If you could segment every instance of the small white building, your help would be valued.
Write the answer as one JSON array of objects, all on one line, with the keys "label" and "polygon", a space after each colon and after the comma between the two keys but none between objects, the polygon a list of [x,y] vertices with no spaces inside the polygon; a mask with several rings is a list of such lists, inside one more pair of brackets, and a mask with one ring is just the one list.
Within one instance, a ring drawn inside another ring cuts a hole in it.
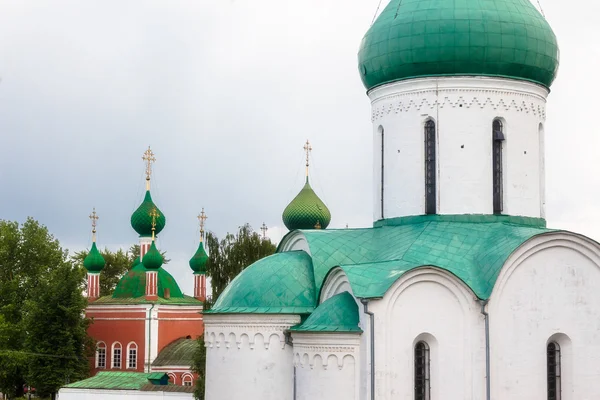
[{"label": "small white building", "polygon": [[600,400],[600,245],[584,235],[546,228],[544,146],[547,96],[558,69],[559,55],[556,37],[545,19],[528,0],[392,0],[363,38],[359,53],[359,71],[372,105],[375,221],[373,228],[326,230],[331,215],[308,184],[284,211],[284,221],[291,232],[281,241],[277,253],[248,267],[230,284],[204,318],[207,349],[206,400],[360,400]]}]

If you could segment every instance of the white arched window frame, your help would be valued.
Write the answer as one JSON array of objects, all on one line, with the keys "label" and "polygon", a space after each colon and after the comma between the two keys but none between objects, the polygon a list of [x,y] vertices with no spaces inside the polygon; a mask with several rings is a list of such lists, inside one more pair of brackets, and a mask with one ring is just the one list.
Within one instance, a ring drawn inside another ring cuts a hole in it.
[{"label": "white arched window frame", "polygon": [[191,374],[183,374],[182,377],[182,385],[185,386],[192,386],[193,382],[193,378]]},{"label": "white arched window frame", "polygon": [[177,384],[177,376],[173,373],[168,373],[169,378],[169,382],[175,385]]},{"label": "white arched window frame", "polygon": [[112,368],[115,369],[121,369],[122,365],[122,345],[118,342],[114,342],[112,346]]},{"label": "white arched window frame", "polygon": [[97,343],[96,352],[96,368],[101,369],[107,368],[106,367],[106,344],[101,341]]},{"label": "white arched window frame", "polygon": [[130,369],[136,369],[137,367],[138,351],[138,347],[136,343],[134,342],[130,342],[127,347],[127,368]]}]

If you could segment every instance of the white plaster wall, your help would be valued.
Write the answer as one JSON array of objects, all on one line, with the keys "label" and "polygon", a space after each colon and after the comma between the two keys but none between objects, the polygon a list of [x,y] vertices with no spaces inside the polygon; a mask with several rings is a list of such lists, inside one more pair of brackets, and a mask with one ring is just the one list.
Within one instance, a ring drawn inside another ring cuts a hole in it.
[{"label": "white plaster wall", "polygon": [[384,129],[385,144],[384,163],[384,218],[390,218],[425,213],[424,168],[424,123],[428,118],[436,121],[437,145],[437,214],[492,213],[492,121],[500,117],[504,122],[504,214],[538,217],[544,217],[543,179],[544,173],[543,152],[540,148],[539,127],[545,120],[545,107],[548,91],[539,85],[507,79],[476,77],[446,77],[408,80],[381,86],[369,92],[372,104],[374,179],[374,220],[381,220],[381,143],[380,126]]},{"label": "white plaster wall", "polygon": [[360,399],[359,378],[359,360],[360,334],[338,333],[306,333],[292,332],[294,356],[294,365],[296,369],[296,400],[329,400],[333,399],[356,400]]},{"label": "white plaster wall", "polygon": [[193,393],[165,392],[147,392],[131,390],[112,390],[90,389],[82,389],[62,388],[58,394],[58,400],[163,400],[190,400],[194,399]]},{"label": "white plaster wall", "polygon": [[479,400],[485,397],[485,349],[484,322],[479,305],[473,293],[459,280],[444,271],[432,268],[419,268],[404,275],[389,289],[383,299],[371,301],[369,308],[375,315],[375,336],[376,400],[412,400],[414,396],[414,346],[421,339],[426,341],[430,347],[431,369],[431,398],[449,400]]},{"label": "white plaster wall", "polygon": [[250,399],[271,400],[293,400],[293,377],[294,371],[292,346],[285,343],[285,331],[300,322],[300,316],[290,315],[243,314],[220,315],[204,314],[207,369],[206,384],[206,399],[246,400]]},{"label": "white plaster wall", "polygon": [[583,237],[567,233],[554,233],[540,236],[525,243],[506,262],[496,284],[489,303],[491,356],[491,387],[493,400],[515,399],[538,400],[546,399],[546,345],[551,338],[556,338],[562,350],[562,400],[585,400],[600,399],[600,314],[600,252],[597,244]]}]

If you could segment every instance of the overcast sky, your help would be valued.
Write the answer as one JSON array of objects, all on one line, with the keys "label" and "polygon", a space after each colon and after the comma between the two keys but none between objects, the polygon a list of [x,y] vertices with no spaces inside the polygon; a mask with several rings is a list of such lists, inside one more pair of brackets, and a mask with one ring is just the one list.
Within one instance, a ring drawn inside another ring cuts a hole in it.
[{"label": "overcast sky", "polygon": [[[173,259],[167,267],[188,295],[194,289],[187,261],[196,249],[198,237],[197,214],[205,206],[208,228],[220,236],[248,221],[256,230],[264,221],[276,242],[285,231],[280,213],[303,185],[303,144],[308,137],[313,145],[312,185],[331,210],[333,228],[368,226],[372,223],[370,105],[358,75],[356,56],[361,39],[371,23],[379,0],[321,0],[289,1],[274,0],[128,1],[0,0],[0,218],[21,221],[30,215],[46,226],[71,251],[89,248],[91,239],[88,215],[95,206],[100,216],[98,242],[112,250],[138,243],[128,219],[144,196],[144,165],[140,157],[149,144],[157,156],[153,178],[153,197],[168,219],[158,245]],[[598,102],[600,59],[599,2],[541,0],[541,5],[558,38],[561,51],[561,67],[548,102],[546,132],[547,221],[550,227],[574,230],[600,241],[600,190]]]}]

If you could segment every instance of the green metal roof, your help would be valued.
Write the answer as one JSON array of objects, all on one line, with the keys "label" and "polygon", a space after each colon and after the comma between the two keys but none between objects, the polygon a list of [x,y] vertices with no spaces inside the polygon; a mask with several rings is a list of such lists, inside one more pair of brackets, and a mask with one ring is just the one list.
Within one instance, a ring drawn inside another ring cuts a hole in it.
[{"label": "green metal roof", "polygon": [[300,229],[315,229],[318,224],[321,229],[325,229],[329,224],[331,219],[330,211],[310,186],[309,181],[307,176],[305,185],[298,194],[289,204],[284,210],[282,216],[284,223],[289,230]]},{"label": "green metal roof", "polygon": [[[95,389],[130,390],[140,390],[141,388],[149,383],[149,379],[154,373],[126,372],[120,372],[102,371],[93,377],[64,386],[68,388]],[[165,376],[164,372],[158,375]]]},{"label": "green metal roof", "polygon": [[362,332],[358,325],[359,323],[359,313],[358,306],[353,296],[347,292],[343,292],[328,299],[318,306],[312,314],[301,325],[291,328],[292,331],[303,332]]},{"label": "green metal roof", "polygon": [[428,215],[379,221],[375,228],[355,229],[302,231],[309,245],[314,269],[315,283],[318,293],[329,271],[339,265],[347,275],[355,297],[373,298],[382,297],[389,288],[403,273],[421,266],[431,266],[443,269],[455,275],[471,288],[478,297],[484,299],[489,298],[499,272],[508,256],[519,246],[531,237],[548,232],[543,219],[488,215]]},{"label": "green metal roof", "polygon": [[316,300],[313,270],[310,256],[305,251],[294,251],[292,252],[278,253],[261,259],[245,269],[231,282],[219,297],[212,309],[204,313],[268,313],[291,314],[306,314],[312,312],[316,304]]},{"label": "green metal roof", "polygon": [[194,353],[198,346],[198,342],[194,339],[181,338],[172,342],[162,349],[155,360],[151,363],[153,367],[164,366],[191,366],[193,363]]},{"label": "green metal roof", "polygon": [[203,242],[200,243],[196,252],[190,260],[189,263],[190,268],[197,274],[206,274],[206,265],[208,261],[208,256],[204,248]]},{"label": "green metal roof", "polygon": [[161,233],[166,224],[166,218],[154,203],[149,190],[147,190],[143,201],[139,207],[134,212],[131,217],[131,227],[141,236],[152,236],[152,229],[153,219],[152,215],[155,210],[158,214],[158,216],[155,220],[156,224],[155,229],[155,234]]},{"label": "green metal roof", "polygon": [[98,250],[95,242],[94,241],[92,247],[88,254],[84,259],[83,264],[87,271],[92,272],[100,272],[104,268],[105,264],[105,260],[101,254]]},{"label": "green metal roof", "polygon": [[391,0],[363,38],[358,55],[360,76],[367,90],[381,84],[411,78],[429,76],[499,76],[531,81],[550,87],[557,73],[559,62],[559,51],[556,38],[549,24],[529,0]]},{"label": "green metal roof", "polygon": [[[118,283],[111,297],[120,299],[127,298],[137,298],[145,296],[146,282],[146,269],[143,264],[138,263],[123,276]],[[165,289],[169,289],[171,298],[183,298],[183,294],[175,280],[164,268],[160,267],[157,271],[158,283],[158,296],[163,298]]]},{"label": "green metal roof", "polygon": [[99,298],[93,302],[93,305],[103,304],[120,305],[149,304],[179,305],[199,306],[203,304],[203,302],[192,297],[185,295],[182,297],[171,298],[167,299],[160,297],[156,300],[146,300],[144,296],[132,298],[115,298],[110,295]]}]

